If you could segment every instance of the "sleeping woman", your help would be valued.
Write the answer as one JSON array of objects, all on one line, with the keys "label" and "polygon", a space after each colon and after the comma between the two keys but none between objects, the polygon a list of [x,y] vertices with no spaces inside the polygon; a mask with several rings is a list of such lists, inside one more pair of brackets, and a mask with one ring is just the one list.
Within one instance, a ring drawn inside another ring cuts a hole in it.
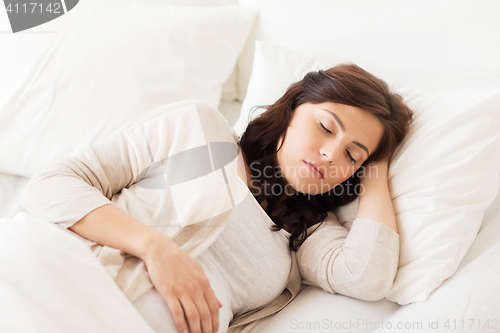
[{"label": "sleeping woman", "polygon": [[[353,64],[341,64],[324,71],[310,72],[300,81],[291,85],[284,95],[250,123],[240,139],[217,109],[201,101],[187,101],[171,104],[149,111],[123,127],[107,140],[81,149],[70,156],[61,158],[36,174],[28,183],[21,199],[24,206],[30,213],[48,222],[57,224],[86,243],[130,301],[155,331],[203,333],[248,330],[258,319],[277,312],[297,296],[301,283],[316,286],[330,292],[370,301],[382,299],[390,290],[397,270],[399,254],[399,236],[387,179],[388,161],[406,134],[412,118],[412,112],[398,95],[390,92],[386,83]],[[356,218],[349,227],[338,222],[333,210],[359,197]]]}]

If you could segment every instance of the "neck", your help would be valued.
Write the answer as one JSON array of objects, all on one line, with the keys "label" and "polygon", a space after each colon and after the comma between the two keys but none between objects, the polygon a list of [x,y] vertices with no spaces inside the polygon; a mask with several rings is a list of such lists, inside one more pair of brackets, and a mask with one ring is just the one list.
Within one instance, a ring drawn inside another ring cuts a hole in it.
[{"label": "neck", "polygon": [[[244,152],[240,146],[240,150],[241,164],[244,166],[241,166],[241,175],[239,170],[239,174],[241,179],[244,180],[246,179],[246,183],[249,188],[252,180],[251,171],[248,162],[248,160]],[[279,202],[281,202],[294,195],[297,191],[292,187],[293,193],[289,193],[285,192],[283,196],[280,198]],[[290,190],[290,186],[285,188],[289,191]],[[285,183],[287,183],[286,179],[285,178]],[[240,171],[240,166],[238,166],[238,167]],[[243,172],[243,168],[244,170],[244,175]],[[265,199],[264,202],[266,201]]]}]

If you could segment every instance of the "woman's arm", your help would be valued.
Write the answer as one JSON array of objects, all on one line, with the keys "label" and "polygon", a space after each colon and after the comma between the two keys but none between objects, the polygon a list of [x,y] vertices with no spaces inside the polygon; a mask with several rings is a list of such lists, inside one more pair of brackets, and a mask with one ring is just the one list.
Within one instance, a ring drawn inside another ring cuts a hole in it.
[{"label": "woman's arm", "polygon": [[101,245],[107,246],[121,250],[126,253],[133,255],[143,260],[145,260],[147,254],[155,243],[162,238],[167,248],[171,248],[176,245],[173,240],[161,232],[135,219],[122,211],[112,204],[107,204],[94,210],[69,228],[76,233]]},{"label": "woman's arm", "polygon": [[[217,110],[205,103],[194,101],[189,101],[168,105],[148,112],[120,130],[111,137],[94,145],[85,147],[71,155],[62,158],[35,174],[27,184],[21,198],[21,202],[28,212],[47,222],[57,223],[96,243],[116,248],[140,258],[145,262],[151,281],[170,309],[178,330],[189,327],[191,332],[208,332],[218,328],[219,304],[200,265],[189,255],[208,243],[221,229],[209,225],[204,237],[194,238],[193,243],[186,242],[191,252],[185,251],[176,244],[173,239],[146,224],[152,222],[150,214],[134,215],[134,202],[120,210],[112,201],[114,195],[140,181],[155,159],[159,161],[168,156],[172,146],[179,151],[183,144],[192,145],[198,137],[211,141],[224,141],[233,137],[222,116]],[[203,124],[207,127],[205,133],[197,132],[196,124]],[[139,209],[142,203],[138,200]],[[144,216],[144,220],[137,216]]]},{"label": "woman's arm", "polygon": [[222,305],[211,288],[201,265],[184,252],[173,240],[163,233],[142,223],[122,211],[112,204],[108,204],[95,209],[69,228],[80,235],[97,243],[118,249],[142,259],[146,265],[150,279],[161,297],[165,300],[171,311],[177,329],[181,332],[188,328],[184,315],[184,311],[189,322],[190,332],[215,332],[219,326],[219,309]]},{"label": "woman's arm", "polygon": [[[297,251],[297,258],[301,275],[305,279],[304,283],[314,285],[332,293],[338,293],[352,297],[370,301],[380,300],[390,291],[397,270],[399,257],[399,237],[394,213],[387,183],[387,163],[376,163],[376,168],[367,169],[367,175],[360,180],[362,185],[357,214],[350,230],[340,224],[333,213],[323,223],[319,228],[310,235]],[[317,226],[312,226],[308,233],[313,231]]]},{"label": "woman's arm", "polygon": [[388,186],[388,162],[369,163],[365,170],[365,177],[361,177],[361,188],[356,218],[370,218],[386,225],[392,228],[397,234],[398,231],[397,225],[391,198]]}]

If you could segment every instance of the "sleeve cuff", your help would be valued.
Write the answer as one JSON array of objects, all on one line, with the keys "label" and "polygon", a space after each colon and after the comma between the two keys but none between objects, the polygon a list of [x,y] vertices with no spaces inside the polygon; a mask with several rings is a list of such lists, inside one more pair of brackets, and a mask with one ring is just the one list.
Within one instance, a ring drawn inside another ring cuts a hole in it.
[{"label": "sleeve cuff", "polygon": [[368,218],[356,218],[353,222],[353,224],[349,233],[351,237],[360,238],[368,238],[384,244],[398,252],[399,252],[399,235],[390,227],[376,220]]},{"label": "sleeve cuff", "polygon": [[49,218],[49,222],[55,223],[66,228],[72,227],[76,223],[88,214],[94,210],[104,205],[112,203],[110,200],[99,193],[99,195],[93,194],[88,194],[73,201],[69,203],[59,215],[60,216],[64,217],[63,219],[59,218]]}]

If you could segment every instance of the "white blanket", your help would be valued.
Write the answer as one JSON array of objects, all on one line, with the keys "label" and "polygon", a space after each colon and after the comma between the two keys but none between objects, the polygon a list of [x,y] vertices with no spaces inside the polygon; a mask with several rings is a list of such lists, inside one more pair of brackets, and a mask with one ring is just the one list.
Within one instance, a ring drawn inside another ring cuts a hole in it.
[{"label": "white blanket", "polygon": [[95,257],[88,247],[69,232],[55,225],[42,222],[25,213],[20,213],[12,218],[0,218],[0,260],[2,264],[0,270],[0,332],[65,332],[153,332]]}]

